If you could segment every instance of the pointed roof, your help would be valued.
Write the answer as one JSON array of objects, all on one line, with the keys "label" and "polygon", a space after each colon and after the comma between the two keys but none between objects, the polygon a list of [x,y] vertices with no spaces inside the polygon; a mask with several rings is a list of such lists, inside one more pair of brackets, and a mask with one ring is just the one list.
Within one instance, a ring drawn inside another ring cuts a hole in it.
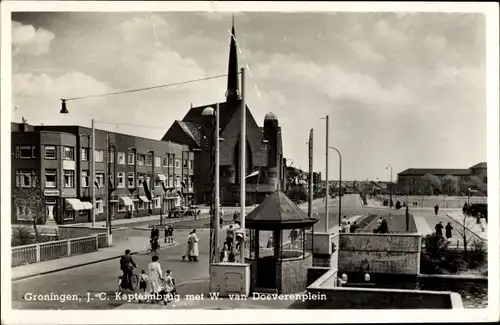
[{"label": "pointed roof", "polygon": [[271,230],[284,229],[303,228],[311,226],[319,220],[317,219],[311,218],[297,205],[293,202],[281,191],[276,191],[270,195],[256,208],[245,217],[245,223],[246,227],[252,229]]},{"label": "pointed roof", "polygon": [[239,73],[238,69],[237,48],[235,36],[234,17],[233,13],[233,21],[231,33],[230,47],[228,69],[228,76],[226,96],[228,102],[229,101],[234,100],[239,98],[239,80],[238,82],[239,77],[238,73]]}]

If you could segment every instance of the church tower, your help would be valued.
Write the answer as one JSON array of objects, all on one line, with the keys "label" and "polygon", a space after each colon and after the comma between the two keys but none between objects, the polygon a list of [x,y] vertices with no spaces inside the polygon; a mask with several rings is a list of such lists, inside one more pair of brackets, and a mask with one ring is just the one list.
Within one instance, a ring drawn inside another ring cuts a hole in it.
[{"label": "church tower", "polygon": [[237,50],[235,37],[234,18],[234,14],[233,16],[232,29],[231,33],[230,48],[229,56],[228,73],[228,78],[226,96],[226,102],[234,102],[240,99],[239,84],[239,71],[237,55]]}]

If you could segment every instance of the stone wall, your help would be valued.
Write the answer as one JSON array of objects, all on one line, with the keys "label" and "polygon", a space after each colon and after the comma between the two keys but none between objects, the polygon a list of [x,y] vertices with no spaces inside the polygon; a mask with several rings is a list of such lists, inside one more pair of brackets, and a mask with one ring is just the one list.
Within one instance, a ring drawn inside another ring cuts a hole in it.
[{"label": "stone wall", "polygon": [[59,228],[59,239],[63,240],[64,239],[83,237],[89,236],[100,233],[107,233],[107,228],[96,228],[80,226],[64,226],[60,225]]},{"label": "stone wall", "polygon": [[340,273],[346,272],[375,273],[404,274],[418,274],[420,270],[421,236],[414,234],[349,234],[340,234],[339,248],[338,267]]},{"label": "stone wall", "polygon": [[285,294],[303,292],[307,286],[307,277],[308,269],[312,267],[313,258],[311,254],[306,253],[306,256],[303,260],[302,257],[283,260],[281,264],[281,293]]},{"label": "stone wall", "polygon": [[319,295],[324,294],[326,299],[316,300],[308,300],[306,308],[309,309],[441,309],[462,308],[460,296],[456,293],[444,292],[437,292],[413,290],[378,289],[337,287],[333,288],[319,288],[311,286],[306,291]]}]

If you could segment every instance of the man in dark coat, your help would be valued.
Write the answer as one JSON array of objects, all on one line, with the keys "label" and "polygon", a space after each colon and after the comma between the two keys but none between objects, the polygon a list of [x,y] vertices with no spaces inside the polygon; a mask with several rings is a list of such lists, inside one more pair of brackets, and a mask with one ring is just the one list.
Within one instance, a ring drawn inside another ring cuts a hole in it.
[{"label": "man in dark coat", "polygon": [[442,237],[443,236],[442,231],[443,227],[444,228],[441,221],[437,224],[436,224],[435,228],[436,232],[436,234]]},{"label": "man in dark coat", "polygon": [[159,237],[159,231],[157,227],[155,226],[157,225],[153,225],[151,232],[151,237],[150,237],[152,240],[156,239],[156,241]]},{"label": "man in dark coat", "polygon": [[439,207],[437,203],[434,207],[435,215],[437,215],[439,210]]},{"label": "man in dark coat", "polygon": [[130,279],[133,273],[132,270],[137,267],[130,254],[131,252],[128,248],[125,252],[125,255],[122,256],[120,260],[120,268],[123,273],[123,277],[121,287],[127,289],[134,290],[131,283]]},{"label": "man in dark coat", "polygon": [[445,228],[445,235],[448,240],[452,238],[452,231],[453,227],[451,225],[449,221]]}]

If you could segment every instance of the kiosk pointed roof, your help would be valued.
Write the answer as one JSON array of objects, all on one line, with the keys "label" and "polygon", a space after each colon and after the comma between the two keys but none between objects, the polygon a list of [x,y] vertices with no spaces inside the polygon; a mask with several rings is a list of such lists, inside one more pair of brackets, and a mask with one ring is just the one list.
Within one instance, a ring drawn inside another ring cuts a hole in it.
[{"label": "kiosk pointed roof", "polygon": [[245,224],[247,228],[254,229],[273,230],[280,229],[303,228],[311,226],[319,220],[310,217],[296,204],[281,191],[276,191],[270,195],[257,207],[245,217]]}]

